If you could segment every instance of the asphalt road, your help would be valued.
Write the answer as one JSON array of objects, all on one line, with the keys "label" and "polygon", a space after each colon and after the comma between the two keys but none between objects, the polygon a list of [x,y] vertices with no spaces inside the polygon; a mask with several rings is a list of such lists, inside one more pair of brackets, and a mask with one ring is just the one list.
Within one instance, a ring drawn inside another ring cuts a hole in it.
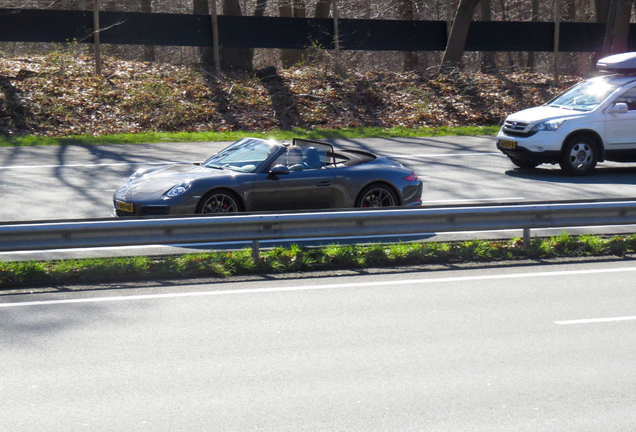
[{"label": "asphalt road", "polygon": [[[423,205],[448,205],[474,203],[509,203],[539,201],[626,198],[633,198],[636,181],[636,164],[602,163],[593,175],[581,179],[565,176],[557,166],[546,165],[531,171],[518,169],[502,154],[496,150],[494,136],[472,137],[407,138],[334,140],[336,146],[358,148],[389,156],[414,169],[424,182]],[[0,182],[3,192],[3,204],[0,208],[0,222],[72,219],[109,217],[112,213],[112,194],[136,170],[149,164],[161,164],[179,161],[202,161],[229,143],[181,143],[167,142],[155,144],[0,148]],[[15,253],[0,253],[0,260],[53,259],[99,256],[178,253],[207,249],[210,245],[179,245],[175,247],[117,248],[92,250]],[[443,241],[483,236],[508,238],[521,235],[519,232],[457,234],[426,233],[416,236],[400,236],[401,240],[434,238]],[[540,235],[554,235],[560,233],[562,228],[540,233]],[[396,238],[369,238],[364,241],[390,241]],[[244,247],[243,244],[215,245],[224,248]],[[339,242],[360,242],[356,239],[339,239]],[[585,230],[585,232],[603,232],[607,230]],[[322,243],[332,243],[334,239],[324,239]],[[301,238],[293,243],[306,244]],[[263,247],[274,245],[263,241]],[[625,231],[634,232],[629,226]]]},{"label": "asphalt road", "polygon": [[[455,137],[335,140],[337,146],[359,148],[390,156],[414,169],[424,182],[423,204],[440,205],[450,204],[617,198],[634,197],[633,187],[636,182],[636,164],[604,163],[593,176],[581,178],[566,177],[557,167],[547,165],[533,171],[517,170],[505,156],[496,150],[494,136],[480,137]],[[3,193],[3,204],[0,208],[0,221],[24,221],[110,217],[112,213],[112,194],[136,170],[147,164],[158,164],[177,161],[202,161],[229,143],[171,143],[124,145],[30,147],[0,148],[0,183]]]},{"label": "asphalt road", "polygon": [[630,259],[562,265],[536,265],[443,271],[286,278],[194,285],[160,285],[142,290],[112,290],[0,296],[0,343],[2,348],[0,429],[13,432],[50,431],[445,431],[632,431],[636,429],[636,354],[633,292],[636,267]]}]

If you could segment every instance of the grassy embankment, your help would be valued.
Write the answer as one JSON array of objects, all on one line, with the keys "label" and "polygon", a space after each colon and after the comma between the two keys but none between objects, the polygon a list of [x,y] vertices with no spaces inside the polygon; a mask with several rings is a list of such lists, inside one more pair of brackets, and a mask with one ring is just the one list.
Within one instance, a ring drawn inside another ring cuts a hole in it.
[{"label": "grassy embankment", "polygon": [[492,135],[499,131],[499,126],[466,126],[460,127],[393,128],[371,127],[348,128],[332,130],[296,128],[292,130],[274,130],[266,132],[240,131],[218,132],[214,131],[204,132],[161,132],[129,133],[97,136],[87,135],[60,137],[27,135],[14,137],[0,136],[0,146],[28,146],[128,144],[166,142],[190,142],[233,141],[246,137],[255,137],[280,140],[289,140],[293,138],[322,139],[381,138],[416,137]]}]

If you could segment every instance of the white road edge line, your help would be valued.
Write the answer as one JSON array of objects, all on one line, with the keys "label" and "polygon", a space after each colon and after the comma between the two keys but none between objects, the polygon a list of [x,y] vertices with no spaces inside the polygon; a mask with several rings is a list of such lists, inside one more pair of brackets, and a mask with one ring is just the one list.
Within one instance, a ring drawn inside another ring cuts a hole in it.
[{"label": "white road edge line", "polygon": [[591,323],[614,322],[621,321],[636,320],[636,316],[628,316],[624,317],[601,318],[587,319],[570,320],[562,321],[556,321],[553,323],[560,325],[585,324]]},{"label": "white road edge line", "polygon": [[0,303],[0,308],[5,308],[35,306],[67,304],[107,302],[174,298],[248,294],[284,292],[289,291],[302,291],[347,288],[357,288],[387,286],[399,286],[409,284],[420,284],[477,281],[484,280],[495,280],[521,278],[549,277],[594,274],[629,272],[636,272],[636,267],[622,268],[564,271],[508,274],[473,276],[441,278],[417,279],[394,281],[350,283],[299,286],[270,288],[244,289],[196,292],[156,294],[87,298],[25,302]]},{"label": "white road edge line", "polygon": [[90,164],[76,164],[54,165],[29,165],[7,166],[0,166],[0,170],[19,169],[26,169],[49,168],[64,168],[87,167],[123,166],[150,165],[170,165],[183,163],[186,164],[194,163],[193,162],[183,161],[184,162],[168,161],[163,161],[161,162],[130,162],[112,163]]}]

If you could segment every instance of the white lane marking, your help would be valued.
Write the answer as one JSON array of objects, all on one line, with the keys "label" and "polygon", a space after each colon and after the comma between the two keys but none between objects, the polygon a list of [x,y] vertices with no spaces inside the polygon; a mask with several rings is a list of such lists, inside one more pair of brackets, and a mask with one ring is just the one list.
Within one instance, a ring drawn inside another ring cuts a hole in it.
[{"label": "white lane marking", "polygon": [[2,308],[83,303],[90,303],[173,298],[230,295],[300,291],[346,288],[357,288],[387,286],[398,286],[412,284],[449,283],[490,280],[548,277],[631,272],[636,272],[636,267],[622,268],[562,271],[548,272],[524,273],[472,276],[405,280],[393,281],[349,283],[265,288],[196,292],[138,295],[55,300],[9,303],[0,303],[0,308]]},{"label": "white lane marking", "polygon": [[636,316],[627,316],[625,317],[598,318],[590,319],[567,320],[565,321],[554,321],[555,324],[563,325],[582,324],[593,323],[610,322],[625,321],[632,320],[636,320]]},{"label": "white lane marking", "polygon": [[453,157],[476,156],[480,156],[499,155],[506,156],[500,152],[473,152],[471,153],[461,153],[439,154],[385,154],[386,157],[414,158],[438,158]]},{"label": "white lane marking", "polygon": [[11,166],[0,166],[0,170],[19,169],[30,169],[53,168],[64,168],[87,167],[121,166],[149,165],[169,165],[183,163],[189,164],[194,162],[186,162],[164,161],[162,162],[134,162],[112,163],[90,164],[73,164],[51,165],[27,165],[19,166],[21,165]]}]

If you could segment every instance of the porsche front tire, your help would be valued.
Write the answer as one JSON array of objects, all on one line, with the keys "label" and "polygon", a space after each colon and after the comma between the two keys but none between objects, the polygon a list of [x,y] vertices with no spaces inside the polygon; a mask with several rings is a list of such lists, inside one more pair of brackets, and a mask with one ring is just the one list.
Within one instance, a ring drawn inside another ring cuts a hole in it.
[{"label": "porsche front tire", "polygon": [[201,199],[197,208],[196,213],[202,214],[215,213],[237,213],[243,211],[242,203],[235,193],[227,190],[216,190],[208,193]]}]

